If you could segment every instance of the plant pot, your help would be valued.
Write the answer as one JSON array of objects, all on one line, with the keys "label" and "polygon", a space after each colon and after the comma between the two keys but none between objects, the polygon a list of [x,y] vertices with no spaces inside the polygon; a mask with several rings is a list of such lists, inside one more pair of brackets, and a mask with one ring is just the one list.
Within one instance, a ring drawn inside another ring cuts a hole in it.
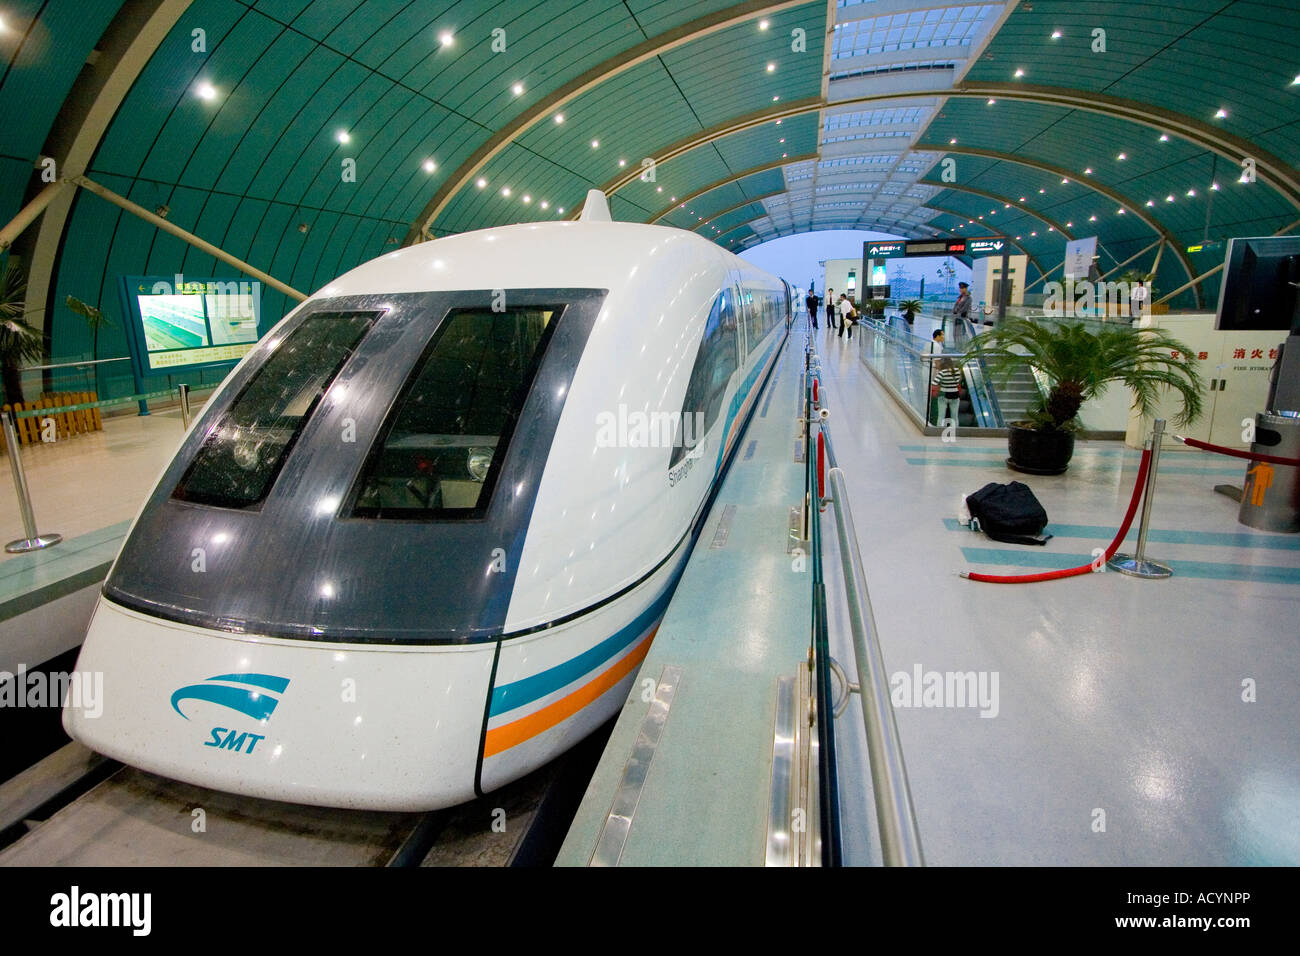
[{"label": "plant pot", "polygon": [[1074,452],[1075,437],[1073,432],[1054,430],[1042,430],[1031,427],[1022,422],[1013,422],[1008,425],[1008,466],[1014,470],[1032,474],[1050,475],[1064,473]]}]

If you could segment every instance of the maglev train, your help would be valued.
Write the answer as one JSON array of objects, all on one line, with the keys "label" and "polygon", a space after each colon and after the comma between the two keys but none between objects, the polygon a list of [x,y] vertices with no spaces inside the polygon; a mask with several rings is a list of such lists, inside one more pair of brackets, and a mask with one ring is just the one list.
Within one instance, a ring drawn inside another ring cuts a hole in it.
[{"label": "maglev train", "polygon": [[304,804],[414,812],[462,803],[522,776],[567,750],[615,714],[625,701],[701,528],[712,496],[792,324],[791,287],[690,231],[610,221],[604,195],[593,190],[580,220],[489,228],[402,248],[355,268],[305,300],[264,336],[213,395],[142,507],[102,590],[76,669],[103,675],[102,714],[67,706],[63,724],[71,736],[94,750],[144,770],[218,790]]}]

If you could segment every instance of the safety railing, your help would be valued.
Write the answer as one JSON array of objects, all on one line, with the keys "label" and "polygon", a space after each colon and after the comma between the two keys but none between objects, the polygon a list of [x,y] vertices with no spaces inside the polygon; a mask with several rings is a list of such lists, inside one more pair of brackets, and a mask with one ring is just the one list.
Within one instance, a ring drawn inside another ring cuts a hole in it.
[{"label": "safety railing", "polygon": [[840,865],[844,851],[839,799],[839,769],[835,738],[832,675],[839,667],[831,658],[822,547],[821,511],[826,504],[832,505],[858,683],[854,685],[844,679],[846,693],[860,692],[880,846],[886,866],[925,865],[902,749],[892,707],[890,691],[843,473],[837,464],[826,414],[822,412],[818,363],[811,342],[805,351],[804,437],[805,441],[805,508],[813,581],[810,662],[814,684],[823,865]]}]

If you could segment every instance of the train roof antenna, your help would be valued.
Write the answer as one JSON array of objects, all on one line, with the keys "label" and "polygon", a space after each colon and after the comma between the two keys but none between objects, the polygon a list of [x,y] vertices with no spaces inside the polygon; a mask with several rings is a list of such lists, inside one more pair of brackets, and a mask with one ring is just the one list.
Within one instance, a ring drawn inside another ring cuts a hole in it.
[{"label": "train roof antenna", "polygon": [[611,222],[612,220],[606,196],[601,190],[591,188],[588,192],[579,220],[583,222]]}]

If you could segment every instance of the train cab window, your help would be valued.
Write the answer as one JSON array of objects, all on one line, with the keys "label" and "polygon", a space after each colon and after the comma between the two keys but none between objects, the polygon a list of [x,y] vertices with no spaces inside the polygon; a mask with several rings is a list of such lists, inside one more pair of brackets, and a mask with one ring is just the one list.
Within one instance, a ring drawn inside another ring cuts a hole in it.
[{"label": "train cab window", "polygon": [[[740,314],[735,292],[728,290],[719,295],[712,306],[698,354],[688,384],[682,410],[683,424],[688,417],[703,412],[703,429],[690,428],[696,441],[710,429],[720,413],[727,386],[738,365],[739,329]],[[689,450],[682,442],[675,442],[670,458],[669,467],[673,467],[683,459]]]},{"label": "train cab window", "polygon": [[172,495],[176,499],[221,507],[244,508],[258,504],[267,494],[294,443],[325,392],[381,312],[324,312],[310,315],[278,342],[207,436]]},{"label": "train cab window", "polygon": [[366,518],[472,518],[484,515],[515,423],[521,411],[558,315],[558,309],[527,308],[496,312],[487,309],[455,311],[445,319],[410,377],[365,465],[355,491],[351,515]]}]

